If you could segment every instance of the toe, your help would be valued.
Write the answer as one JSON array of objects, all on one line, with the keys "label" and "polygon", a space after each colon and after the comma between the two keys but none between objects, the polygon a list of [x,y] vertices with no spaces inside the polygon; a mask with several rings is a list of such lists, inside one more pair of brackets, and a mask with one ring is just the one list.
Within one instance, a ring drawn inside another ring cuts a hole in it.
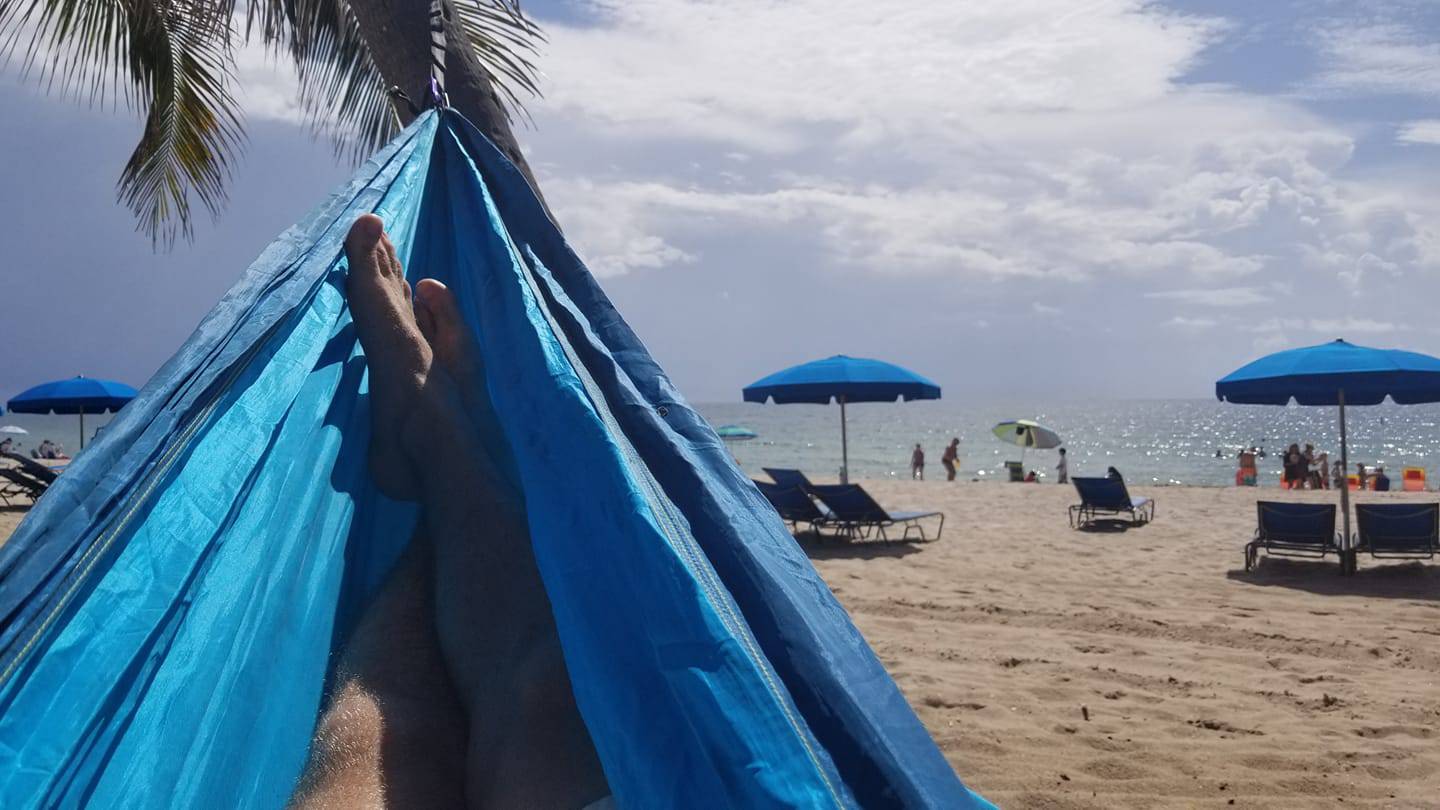
[{"label": "toe", "polygon": [[422,300],[434,319],[434,324],[438,333],[444,334],[465,328],[453,291],[436,279],[426,278],[417,283],[416,290],[417,297]]},{"label": "toe", "polygon": [[345,240],[345,248],[348,255],[353,259],[367,258],[371,256],[384,236],[384,224],[380,217],[373,214],[366,214],[359,217],[353,224]]},{"label": "toe", "polygon": [[422,335],[428,343],[434,344],[436,336],[436,327],[434,317],[422,296],[417,295],[413,303],[416,322]]}]

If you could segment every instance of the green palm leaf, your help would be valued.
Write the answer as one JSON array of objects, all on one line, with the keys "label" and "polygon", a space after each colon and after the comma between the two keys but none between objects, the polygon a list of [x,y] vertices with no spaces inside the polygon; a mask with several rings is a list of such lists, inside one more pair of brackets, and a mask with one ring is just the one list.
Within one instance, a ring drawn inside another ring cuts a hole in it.
[{"label": "green palm leaf", "polygon": [[[192,197],[215,217],[224,206],[231,168],[245,142],[238,102],[232,93],[234,50],[241,38],[254,36],[293,59],[300,81],[298,98],[313,132],[334,140],[338,151],[355,162],[391,138],[401,125],[384,81],[347,0],[248,0],[243,31],[235,27],[236,0],[0,0],[0,66],[17,64],[22,74],[57,92],[97,103],[120,102],[144,114],[144,132],[117,181],[117,195],[136,215],[138,227],[158,245],[170,246],[178,236],[193,236]],[[543,34],[521,11],[518,0],[450,0],[463,34],[507,101],[507,110],[522,110],[522,94],[538,95],[537,70],[532,60]],[[426,14],[427,3],[414,0],[416,14]]]}]

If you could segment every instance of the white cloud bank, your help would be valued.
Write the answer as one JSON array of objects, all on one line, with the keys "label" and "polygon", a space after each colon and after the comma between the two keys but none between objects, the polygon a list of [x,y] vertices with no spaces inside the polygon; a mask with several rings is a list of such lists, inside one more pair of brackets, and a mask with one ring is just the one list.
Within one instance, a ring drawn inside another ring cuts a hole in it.
[{"label": "white cloud bank", "polygon": [[1424,119],[1410,122],[1400,127],[1396,135],[1396,140],[1402,143],[1440,145],[1440,119]]},{"label": "white cloud bank", "polygon": [[1406,271],[1440,262],[1435,235],[1407,196],[1343,178],[1355,147],[1352,135],[1290,101],[1180,81],[1209,46],[1227,34],[1224,21],[1175,13],[1143,0],[1099,0],[1079,8],[1067,0],[996,0],[960,4],[870,0],[595,0],[587,5],[596,26],[549,25],[544,102],[535,105],[542,131],[572,131],[573,155],[549,153],[544,185],[576,244],[608,274],[704,259],[703,237],[809,239],[818,262],[870,272],[988,280],[1022,277],[1071,283],[1114,276],[1168,286],[1209,287],[1257,276],[1316,277],[1333,284],[1359,279],[1364,255]]}]

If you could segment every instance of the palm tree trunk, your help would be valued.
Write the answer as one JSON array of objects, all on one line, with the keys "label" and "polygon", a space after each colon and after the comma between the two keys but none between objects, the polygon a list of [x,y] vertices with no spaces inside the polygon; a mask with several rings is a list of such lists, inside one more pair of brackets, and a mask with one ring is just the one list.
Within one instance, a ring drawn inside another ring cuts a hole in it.
[{"label": "palm tree trunk", "polygon": [[[348,0],[377,67],[389,86],[401,88],[417,105],[423,107],[428,96],[429,62],[428,3],[423,0]],[[448,13],[446,21],[446,89],[451,106],[477,126],[523,172],[538,195],[539,187],[512,131],[509,118],[487,71],[481,66],[453,13]],[[404,102],[396,101],[401,121],[407,124],[414,116]]]}]

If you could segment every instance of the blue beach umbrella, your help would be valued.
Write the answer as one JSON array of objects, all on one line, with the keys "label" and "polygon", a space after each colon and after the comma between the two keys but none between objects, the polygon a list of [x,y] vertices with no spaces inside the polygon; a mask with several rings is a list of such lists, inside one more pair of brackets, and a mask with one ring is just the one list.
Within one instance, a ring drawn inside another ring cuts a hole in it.
[{"label": "blue beach umbrella", "polygon": [[80,418],[80,442],[83,450],[85,440],[84,415],[88,413],[96,414],[119,410],[137,395],[136,389],[119,382],[77,376],[69,379],[48,382],[35,386],[8,400],[8,408],[15,413],[36,413],[78,414]]},{"label": "blue beach umbrella", "polygon": [[804,403],[827,404],[834,400],[840,404],[842,435],[842,457],[841,482],[848,482],[848,437],[846,425],[846,404],[861,402],[893,402],[897,400],[938,399],[942,396],[940,387],[928,379],[905,368],[878,360],[838,355],[795,366],[768,375],[743,389],[743,401],[763,403],[772,400],[778,404]]},{"label": "blue beach umbrella", "polygon": [[[1216,396],[1223,401],[1245,404],[1287,405],[1292,399],[1303,406],[1338,405],[1342,469],[1349,471],[1345,410],[1347,405],[1378,405],[1388,397],[1398,404],[1416,404],[1440,401],[1440,358],[1403,350],[1367,348],[1338,339],[1330,343],[1279,352],[1257,359],[1216,382]],[[1348,553],[1343,566],[1353,572],[1355,564],[1354,551],[1349,549],[1350,529],[1348,486],[1341,486],[1341,503],[1345,547]]]}]

